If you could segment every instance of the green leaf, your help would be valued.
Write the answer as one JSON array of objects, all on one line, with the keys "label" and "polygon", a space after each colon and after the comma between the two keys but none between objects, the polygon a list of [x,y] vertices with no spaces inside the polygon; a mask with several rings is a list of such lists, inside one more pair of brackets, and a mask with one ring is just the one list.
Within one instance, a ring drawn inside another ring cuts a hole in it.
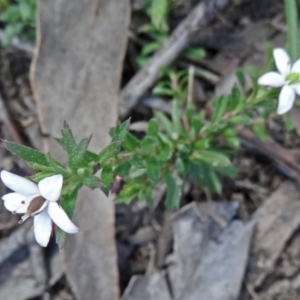
[{"label": "green leaf", "polygon": [[199,59],[204,58],[206,53],[204,49],[202,48],[194,48],[190,47],[188,48],[182,52],[182,56],[186,57],[184,58],[195,59]]},{"label": "green leaf", "polygon": [[151,54],[157,50],[161,47],[161,43],[157,42],[152,42],[147,44],[142,48],[141,53],[142,55],[146,56],[150,54]]},{"label": "green leaf", "polygon": [[165,87],[161,86],[158,86],[154,87],[152,91],[153,95],[162,96],[168,96],[173,97],[174,95],[174,91],[170,88]]},{"label": "green leaf", "polygon": [[202,150],[200,151],[195,151],[193,154],[192,159],[201,161],[206,163],[211,166],[218,167],[224,167],[232,165],[228,157],[225,155],[221,153],[209,150]]},{"label": "green leaf", "polygon": [[83,160],[87,162],[88,164],[92,163],[96,163],[98,160],[98,155],[95,153],[91,151],[87,150],[86,150],[84,154]]},{"label": "green leaf", "polygon": [[119,124],[114,128],[113,127],[110,131],[110,135],[112,138],[112,142],[116,142],[118,141],[122,142],[124,139],[128,131],[129,126],[130,122],[130,119],[129,119],[124,122]]},{"label": "green leaf", "polygon": [[244,74],[242,70],[238,68],[236,71],[236,73],[235,73],[239,83],[243,89],[244,87],[245,89],[246,82]]},{"label": "green leaf", "polygon": [[170,159],[172,155],[172,151],[171,147],[167,144],[162,144],[160,149],[156,155],[157,160],[160,161],[164,162],[169,160]]},{"label": "green leaf", "polygon": [[29,164],[30,162],[32,166],[35,164],[40,166],[49,167],[50,167],[49,161],[48,160],[47,155],[46,155],[31,148],[12,142],[7,141],[3,141],[6,149],[15,155]]},{"label": "green leaf", "polygon": [[139,184],[125,184],[122,189],[120,193],[118,194],[116,198],[116,202],[121,203],[128,203],[132,201],[133,199],[137,198],[141,190],[141,185]]},{"label": "green leaf", "polygon": [[86,185],[87,186],[91,189],[100,188],[102,187],[100,180],[100,179],[93,175],[87,172],[85,172],[83,176],[80,176],[80,177],[82,184]]},{"label": "green leaf", "polygon": [[113,181],[114,177],[113,172],[113,170],[111,166],[105,166],[101,171],[100,180],[103,186],[102,185],[102,190],[107,196]]},{"label": "green leaf", "polygon": [[247,125],[251,123],[251,118],[246,115],[235,115],[237,116],[233,116],[229,121],[229,123],[234,124],[236,124]]},{"label": "green leaf", "polygon": [[124,161],[126,162],[123,162],[116,166],[116,168],[114,170],[114,174],[117,175],[121,175],[119,176],[123,177],[129,174],[129,172],[131,165],[129,161]]},{"label": "green leaf", "polygon": [[89,144],[91,137],[90,138],[86,138],[82,139],[78,145],[72,149],[72,151],[69,156],[69,166],[72,170],[76,170],[80,165],[81,162],[83,161],[84,155]]},{"label": "green leaf", "polygon": [[184,172],[184,164],[183,160],[179,157],[178,156],[175,162],[175,168],[179,174]]},{"label": "green leaf", "polygon": [[156,137],[150,136],[146,136],[141,142],[141,150],[143,154],[147,154],[152,150],[158,145],[158,139]]},{"label": "green leaf", "polygon": [[231,95],[229,97],[229,105],[228,105],[230,110],[234,110],[238,108],[241,104],[243,99],[242,100],[242,96],[238,87],[235,85],[232,90]]},{"label": "green leaf", "polygon": [[150,15],[151,13],[151,20],[153,24],[154,24],[156,28],[160,28],[162,24],[165,20],[168,10],[168,1],[166,0],[152,0],[151,10]]},{"label": "green leaf", "polygon": [[210,168],[209,167],[207,174],[206,172],[206,177],[207,185],[211,192],[214,192],[220,194],[222,191],[222,186],[220,181],[216,173]]},{"label": "green leaf", "polygon": [[37,183],[43,179],[54,175],[57,174],[53,171],[49,171],[51,172],[39,172],[31,176],[30,177],[31,180]]},{"label": "green leaf", "polygon": [[171,173],[173,174],[167,174],[165,178],[167,185],[166,203],[166,207],[170,210],[173,210],[179,207],[182,191],[182,187],[183,183],[179,176],[178,176],[176,172]]},{"label": "green leaf", "polygon": [[139,168],[131,167],[129,175],[130,178],[138,178],[144,176],[147,172],[148,171],[144,168]]},{"label": "green leaf", "polygon": [[76,145],[72,132],[69,126],[65,120],[64,122],[63,128],[61,131],[62,138],[61,138],[55,139],[70,156],[72,152]]},{"label": "green leaf", "polygon": [[181,136],[182,131],[181,114],[178,104],[178,101],[174,100],[173,102],[172,100],[172,120],[173,124],[174,132],[176,132],[178,136]]},{"label": "green leaf", "polygon": [[158,123],[156,119],[151,119],[148,124],[147,133],[150,136],[157,136],[159,129]]},{"label": "green leaf", "polygon": [[158,162],[156,158],[152,156],[148,156],[150,157],[146,157],[145,161],[146,161],[147,174],[151,181],[152,180],[154,182],[158,181],[158,180],[160,176],[161,170],[161,166]]},{"label": "green leaf", "polygon": [[229,146],[233,148],[234,149],[239,149],[240,145],[240,143],[239,139],[235,136],[228,136],[224,135],[224,137]]},{"label": "green leaf", "polygon": [[237,176],[237,172],[236,169],[232,164],[231,166],[223,167],[215,167],[214,170],[219,173],[223,175],[233,179]]},{"label": "green leaf", "polygon": [[262,125],[257,124],[252,126],[252,129],[254,132],[258,137],[260,139],[264,142],[268,140],[268,135],[265,129]]},{"label": "green leaf", "polygon": [[121,142],[112,142],[111,144],[106,147],[102,150],[101,151],[98,156],[98,162],[102,165],[109,159],[112,157],[113,157],[119,152],[120,148]]},{"label": "green leaf", "polygon": [[125,150],[129,152],[134,152],[140,147],[141,141],[135,137],[135,136],[128,132],[124,140],[122,145]]},{"label": "green leaf", "polygon": [[288,131],[290,131],[294,129],[294,125],[292,119],[287,114],[283,114],[282,116],[283,122],[284,120],[285,129]]},{"label": "green leaf", "polygon": [[70,171],[66,169],[66,167],[55,160],[49,155],[48,154],[48,159],[49,163],[55,172],[56,174],[60,174],[64,176],[66,176],[70,175]]},{"label": "green leaf", "polygon": [[166,115],[159,111],[155,111],[157,112],[154,112],[155,117],[158,122],[161,126],[167,133],[170,136],[172,136],[173,132],[173,127],[171,122],[166,116]]},{"label": "green leaf", "polygon": [[[66,213],[69,217],[70,219],[72,218],[76,202],[78,192],[81,186],[81,184],[76,183],[78,184],[71,187],[68,187],[69,191],[70,192],[65,193],[63,192],[61,196],[61,199],[60,204],[62,208]],[[62,248],[65,241],[66,235],[66,233],[58,227],[56,227],[56,241],[58,244],[60,249]]]},{"label": "green leaf", "polygon": [[217,123],[215,122],[219,122],[224,116],[228,105],[228,97],[224,96],[221,96],[215,100],[214,103],[214,112],[212,118],[212,122]]},{"label": "green leaf", "polygon": [[191,139],[195,139],[199,134],[201,128],[203,124],[202,119],[199,118],[199,116],[193,116],[191,120],[190,127],[191,125],[190,134]]},{"label": "green leaf", "polygon": [[19,5],[19,9],[22,20],[25,21],[29,19],[30,17],[31,12],[30,5],[26,2],[21,2]]}]

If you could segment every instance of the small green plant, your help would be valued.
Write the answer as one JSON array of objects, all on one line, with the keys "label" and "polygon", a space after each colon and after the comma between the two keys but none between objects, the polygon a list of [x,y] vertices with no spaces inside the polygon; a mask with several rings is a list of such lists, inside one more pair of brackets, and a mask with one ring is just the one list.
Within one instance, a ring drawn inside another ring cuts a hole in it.
[{"label": "small green plant", "polygon": [[[138,33],[142,35],[146,36],[149,41],[142,48],[137,58],[137,62],[141,67],[145,65],[148,61],[152,54],[161,48],[164,42],[169,35],[170,29],[168,23],[168,18],[171,11],[174,5],[175,0],[145,0],[144,2],[143,9],[144,13],[149,17],[149,23],[145,24],[139,28]],[[184,51],[183,50],[182,56],[187,57],[185,58],[199,59],[204,57],[205,53],[202,48],[194,48],[190,47]]]},{"label": "small green plant", "polygon": [[25,40],[31,42],[35,41],[35,11],[36,7],[35,4],[35,0],[17,0],[14,2],[7,0],[1,0],[0,5],[0,21],[4,23],[5,27],[4,32],[4,36],[2,40],[2,45],[6,46],[10,44],[12,40],[15,36],[21,37]]},{"label": "small green plant", "polygon": [[[67,163],[63,164],[46,154],[41,153],[33,149],[7,141],[3,141],[6,148],[38,172],[29,180],[5,171],[1,171],[1,178],[4,184],[15,192],[3,196],[5,207],[14,213],[23,213],[22,221],[29,217],[34,217],[36,239],[41,246],[47,245],[52,231],[52,221],[59,227],[56,232],[57,242],[62,245],[65,238],[65,232],[75,233],[79,230],[71,221],[79,189],[84,185],[92,189],[99,188],[109,196],[113,195],[118,202],[129,202],[135,199],[143,200],[152,203],[154,191],[158,185],[166,185],[165,205],[169,209],[179,208],[183,189],[186,182],[192,182],[198,185],[200,189],[208,189],[215,193],[222,193],[222,176],[233,177],[237,174],[231,158],[240,145],[238,137],[239,131],[246,126],[251,129],[264,141],[267,137],[265,127],[266,121],[270,114],[274,114],[276,106],[278,114],[284,114],[293,107],[296,95],[300,95],[300,60],[291,59],[284,49],[277,48],[272,51],[274,61],[269,50],[269,62],[263,76],[253,69],[251,73],[252,87],[246,90],[246,81],[243,71],[237,70],[236,76],[238,81],[229,95],[223,95],[213,100],[210,107],[200,111],[187,100],[189,75],[187,70],[175,71],[168,69],[163,69],[160,80],[154,89],[154,93],[167,97],[172,105],[170,114],[155,111],[154,116],[148,123],[148,127],[143,138],[139,139],[128,131],[129,121],[120,123],[110,131],[111,143],[99,152],[92,152],[88,150],[90,138],[85,138],[76,143],[70,127],[65,123],[61,132],[61,137],[57,141],[69,157]],[[118,194],[112,187],[120,178],[124,181],[124,185]],[[294,34],[294,39],[289,39],[290,49],[294,49],[297,38]],[[294,15],[294,19],[290,26],[298,26]],[[275,63],[278,72],[272,71]],[[290,126],[287,118],[284,123]],[[286,3],[292,3],[292,0],[286,0]]]}]

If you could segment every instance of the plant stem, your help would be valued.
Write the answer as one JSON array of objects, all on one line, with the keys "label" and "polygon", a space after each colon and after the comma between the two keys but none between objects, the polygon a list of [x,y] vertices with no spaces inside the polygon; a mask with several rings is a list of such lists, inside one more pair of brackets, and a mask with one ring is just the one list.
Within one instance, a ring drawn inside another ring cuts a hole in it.
[{"label": "plant stem", "polygon": [[297,7],[296,0],[284,0],[285,8],[285,12],[288,30],[288,51],[290,55],[292,62],[295,62],[298,56],[297,54],[298,52],[298,20]]}]

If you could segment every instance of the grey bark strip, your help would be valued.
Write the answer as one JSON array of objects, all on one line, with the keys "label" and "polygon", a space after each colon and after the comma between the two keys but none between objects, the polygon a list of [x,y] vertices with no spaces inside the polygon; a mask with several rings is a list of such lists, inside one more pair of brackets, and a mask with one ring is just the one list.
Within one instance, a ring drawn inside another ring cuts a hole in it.
[{"label": "grey bark strip", "polygon": [[246,283],[250,284],[255,288],[259,288],[267,277],[273,270],[276,262],[280,256],[286,244],[300,225],[300,204],[299,200],[300,196],[300,190],[298,185],[289,181],[288,181],[281,184],[279,188],[267,199],[265,201],[254,214],[252,218],[257,224],[253,242],[252,254],[249,266],[248,274]]},{"label": "grey bark strip", "polygon": [[[65,119],[73,131],[76,140],[94,134],[89,149],[99,151],[109,143],[109,129],[115,125],[117,120],[117,105],[121,70],[126,47],[130,8],[128,0],[82,0],[65,1],[55,0],[51,1],[42,0],[38,1],[38,23],[37,54],[34,58],[31,73],[32,86],[35,98],[39,106],[40,119],[42,129],[52,137],[59,137]],[[87,189],[82,189],[79,195],[75,210],[73,219],[80,229],[78,234],[68,236],[64,251],[68,278],[72,289],[77,299],[96,299],[115,300],[119,299],[117,264],[114,225],[114,205],[105,195],[98,190],[91,191]],[[53,156],[59,159],[61,152],[55,143],[48,140],[49,151]]]},{"label": "grey bark strip", "polygon": [[161,49],[157,51],[144,68],[139,71],[122,90],[120,96],[121,100],[119,110],[120,117],[126,115],[133,107],[135,105],[139,98],[154,82],[157,78],[160,68],[169,65],[173,60],[177,58],[181,51],[187,47],[192,34],[206,26],[216,15],[220,11],[228,4],[229,0],[211,0],[209,1],[204,1],[197,5],[186,18],[178,26],[165,42]]}]

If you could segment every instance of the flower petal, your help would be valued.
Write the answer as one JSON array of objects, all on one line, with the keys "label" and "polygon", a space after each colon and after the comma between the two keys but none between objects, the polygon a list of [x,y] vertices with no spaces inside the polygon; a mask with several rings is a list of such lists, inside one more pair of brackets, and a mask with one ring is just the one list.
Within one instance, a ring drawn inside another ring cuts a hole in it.
[{"label": "flower petal", "polygon": [[34,194],[39,194],[39,191],[37,185],[31,181],[27,179],[9,172],[4,170],[1,173],[1,178],[4,184],[10,189],[20,194],[27,196],[36,195]]},{"label": "flower petal", "polygon": [[276,48],[275,50],[274,48],[273,54],[276,66],[279,72],[285,77],[286,77],[286,75],[290,73],[291,67],[291,62],[289,56],[285,50],[281,48]]},{"label": "flower petal", "polygon": [[[7,210],[18,213],[26,213],[28,207],[30,203],[30,201],[36,196],[29,197],[16,193],[10,193],[5,195],[1,198],[4,200],[4,204]],[[24,202],[26,203],[21,203]]]},{"label": "flower petal", "polygon": [[73,224],[73,223],[69,218],[63,209],[59,206],[57,202],[49,202],[48,207],[48,212],[51,218],[56,225],[66,232],[72,234],[76,233],[79,231],[78,227]]},{"label": "flower petal", "polygon": [[292,71],[290,72],[295,73],[300,73],[300,59],[299,59],[293,64],[292,69]]},{"label": "flower petal", "polygon": [[40,214],[35,216],[34,219],[34,230],[35,238],[38,243],[39,244],[44,247],[46,247],[49,242],[52,230],[52,222],[50,217],[48,214],[47,210],[43,210]]},{"label": "flower petal", "polygon": [[295,84],[291,85],[291,86],[294,90],[296,93],[296,94],[300,95],[300,83]]},{"label": "flower petal", "polygon": [[40,193],[46,200],[51,201],[56,201],[58,200],[60,196],[63,183],[63,176],[59,174],[60,175],[53,175],[53,176],[42,179],[38,184],[39,189]]},{"label": "flower petal", "polygon": [[279,96],[279,101],[277,111],[278,114],[283,114],[290,110],[292,107],[294,103],[295,99],[295,93],[294,89],[290,86],[285,85],[282,89]]},{"label": "flower petal", "polygon": [[281,87],[285,84],[285,80],[283,76],[277,72],[268,72],[260,77],[258,80],[258,84],[266,86],[275,87]]}]

